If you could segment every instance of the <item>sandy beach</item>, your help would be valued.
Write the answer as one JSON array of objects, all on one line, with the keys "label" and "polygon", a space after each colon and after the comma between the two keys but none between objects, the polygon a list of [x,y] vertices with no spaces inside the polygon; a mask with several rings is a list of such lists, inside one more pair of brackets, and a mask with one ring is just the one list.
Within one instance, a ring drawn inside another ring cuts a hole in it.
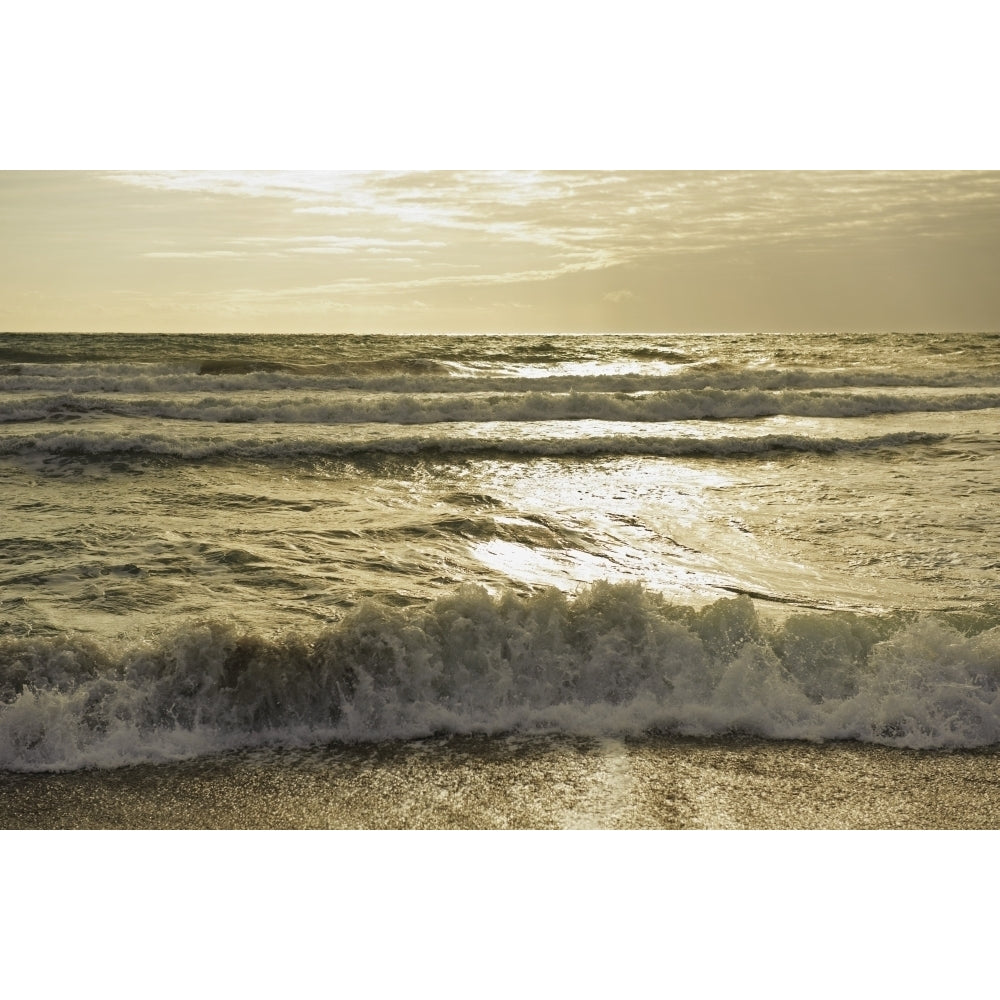
[{"label": "sandy beach", "polygon": [[706,739],[655,737],[627,741],[558,737],[473,737],[467,736],[385,744],[236,752],[176,763],[59,774],[0,774],[0,826],[6,829],[826,829],[994,829],[1000,814],[1000,759],[995,751],[917,752],[845,743],[787,743],[744,738]]}]

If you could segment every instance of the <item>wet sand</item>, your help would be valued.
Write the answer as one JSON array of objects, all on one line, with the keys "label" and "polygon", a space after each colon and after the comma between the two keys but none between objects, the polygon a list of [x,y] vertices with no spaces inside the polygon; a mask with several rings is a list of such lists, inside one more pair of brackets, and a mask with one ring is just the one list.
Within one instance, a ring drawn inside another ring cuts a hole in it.
[{"label": "wet sand", "polygon": [[663,737],[623,740],[552,737],[456,737],[363,746],[334,746],[296,750],[258,749],[177,763],[55,774],[0,774],[0,829],[23,829],[993,829],[1000,818],[1000,751],[916,752],[849,743],[781,743],[746,738],[706,739]]}]

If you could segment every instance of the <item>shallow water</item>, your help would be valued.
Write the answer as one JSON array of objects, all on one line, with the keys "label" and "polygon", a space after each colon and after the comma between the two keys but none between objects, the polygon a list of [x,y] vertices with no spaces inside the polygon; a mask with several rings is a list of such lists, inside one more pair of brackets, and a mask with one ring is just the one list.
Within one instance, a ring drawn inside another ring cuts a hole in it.
[{"label": "shallow water", "polygon": [[462,736],[353,746],[341,744],[297,750],[266,748],[233,752],[176,763],[44,775],[0,774],[0,792],[5,804],[0,823],[5,829],[499,829],[647,829],[670,830],[781,829],[993,829],[1000,805],[996,751],[916,752],[850,743],[820,744],[730,738],[723,740],[649,736],[633,739],[517,735],[500,738]]}]

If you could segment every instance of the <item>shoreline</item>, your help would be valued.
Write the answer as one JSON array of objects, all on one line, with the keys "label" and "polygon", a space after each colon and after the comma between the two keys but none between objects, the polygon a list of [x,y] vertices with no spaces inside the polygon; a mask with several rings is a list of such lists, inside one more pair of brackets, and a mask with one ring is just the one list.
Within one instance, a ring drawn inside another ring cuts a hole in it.
[{"label": "shoreline", "polygon": [[0,772],[0,828],[9,830],[334,829],[348,830],[597,829],[639,830],[994,829],[1000,822],[1000,748],[953,751],[896,749],[851,742],[783,742],[749,737],[709,738],[654,736],[627,739],[510,735],[441,737],[408,742],[236,751],[174,763],[50,773]]}]

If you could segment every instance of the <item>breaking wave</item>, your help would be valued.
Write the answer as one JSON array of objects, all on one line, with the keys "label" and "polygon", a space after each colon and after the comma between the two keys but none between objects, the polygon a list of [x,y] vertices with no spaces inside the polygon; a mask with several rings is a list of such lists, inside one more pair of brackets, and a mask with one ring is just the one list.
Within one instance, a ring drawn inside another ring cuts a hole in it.
[{"label": "breaking wave", "polygon": [[394,363],[353,361],[334,364],[311,365],[251,359],[204,362],[195,367],[176,363],[20,364],[0,366],[0,391],[11,393],[147,393],[151,394],[258,391],[354,391],[368,393],[444,394],[477,392],[521,394],[543,391],[547,393],[622,393],[696,391],[772,392],[789,390],[939,388],[996,388],[999,376],[987,366],[981,371],[892,372],[880,369],[839,369],[809,370],[798,368],[731,369],[699,366],[666,373],[575,374],[499,375],[473,371],[463,374],[459,364],[403,358]]},{"label": "breaking wave", "polygon": [[789,434],[707,437],[622,434],[589,434],[584,437],[532,437],[518,433],[504,436],[501,426],[466,434],[425,434],[326,438],[320,435],[263,435],[222,439],[215,435],[184,437],[155,432],[124,434],[97,431],[45,432],[35,435],[12,435],[0,439],[0,456],[114,457],[123,456],[201,460],[222,458],[247,459],[359,458],[371,455],[497,455],[554,457],[575,456],[606,456],[699,457],[757,455],[778,452],[838,453],[898,448],[947,440],[947,435],[911,431],[855,438],[823,437]]},{"label": "breaking wave", "polygon": [[967,411],[1000,407],[1000,393],[908,394],[703,389],[666,391],[638,394],[577,392],[557,393],[535,391],[515,394],[457,394],[415,395],[410,393],[340,396],[212,396],[197,398],[129,398],[100,394],[61,394],[54,396],[13,399],[0,417],[0,423],[79,419],[86,416],[105,415],[227,423],[389,423],[402,424],[599,419],[611,421],[652,422],[687,420],[751,419],[779,415],[824,418],[843,418],[898,413]]},{"label": "breaking wave", "polygon": [[848,739],[914,749],[979,747],[1000,743],[1000,608],[966,615],[959,621],[928,615],[861,616],[851,613],[800,613],[767,625],[749,598],[722,599],[699,609],[674,605],[638,585],[600,582],[570,598],[552,589],[527,598],[468,586],[427,606],[400,609],[367,602],[340,621],[317,631],[259,635],[216,620],[189,621],[144,641],[102,643],[81,635],[0,638],[0,768],[41,771],[174,759],[238,747],[417,738],[440,733],[559,732],[584,735],[666,732],[683,735],[749,734],[774,739]]}]

